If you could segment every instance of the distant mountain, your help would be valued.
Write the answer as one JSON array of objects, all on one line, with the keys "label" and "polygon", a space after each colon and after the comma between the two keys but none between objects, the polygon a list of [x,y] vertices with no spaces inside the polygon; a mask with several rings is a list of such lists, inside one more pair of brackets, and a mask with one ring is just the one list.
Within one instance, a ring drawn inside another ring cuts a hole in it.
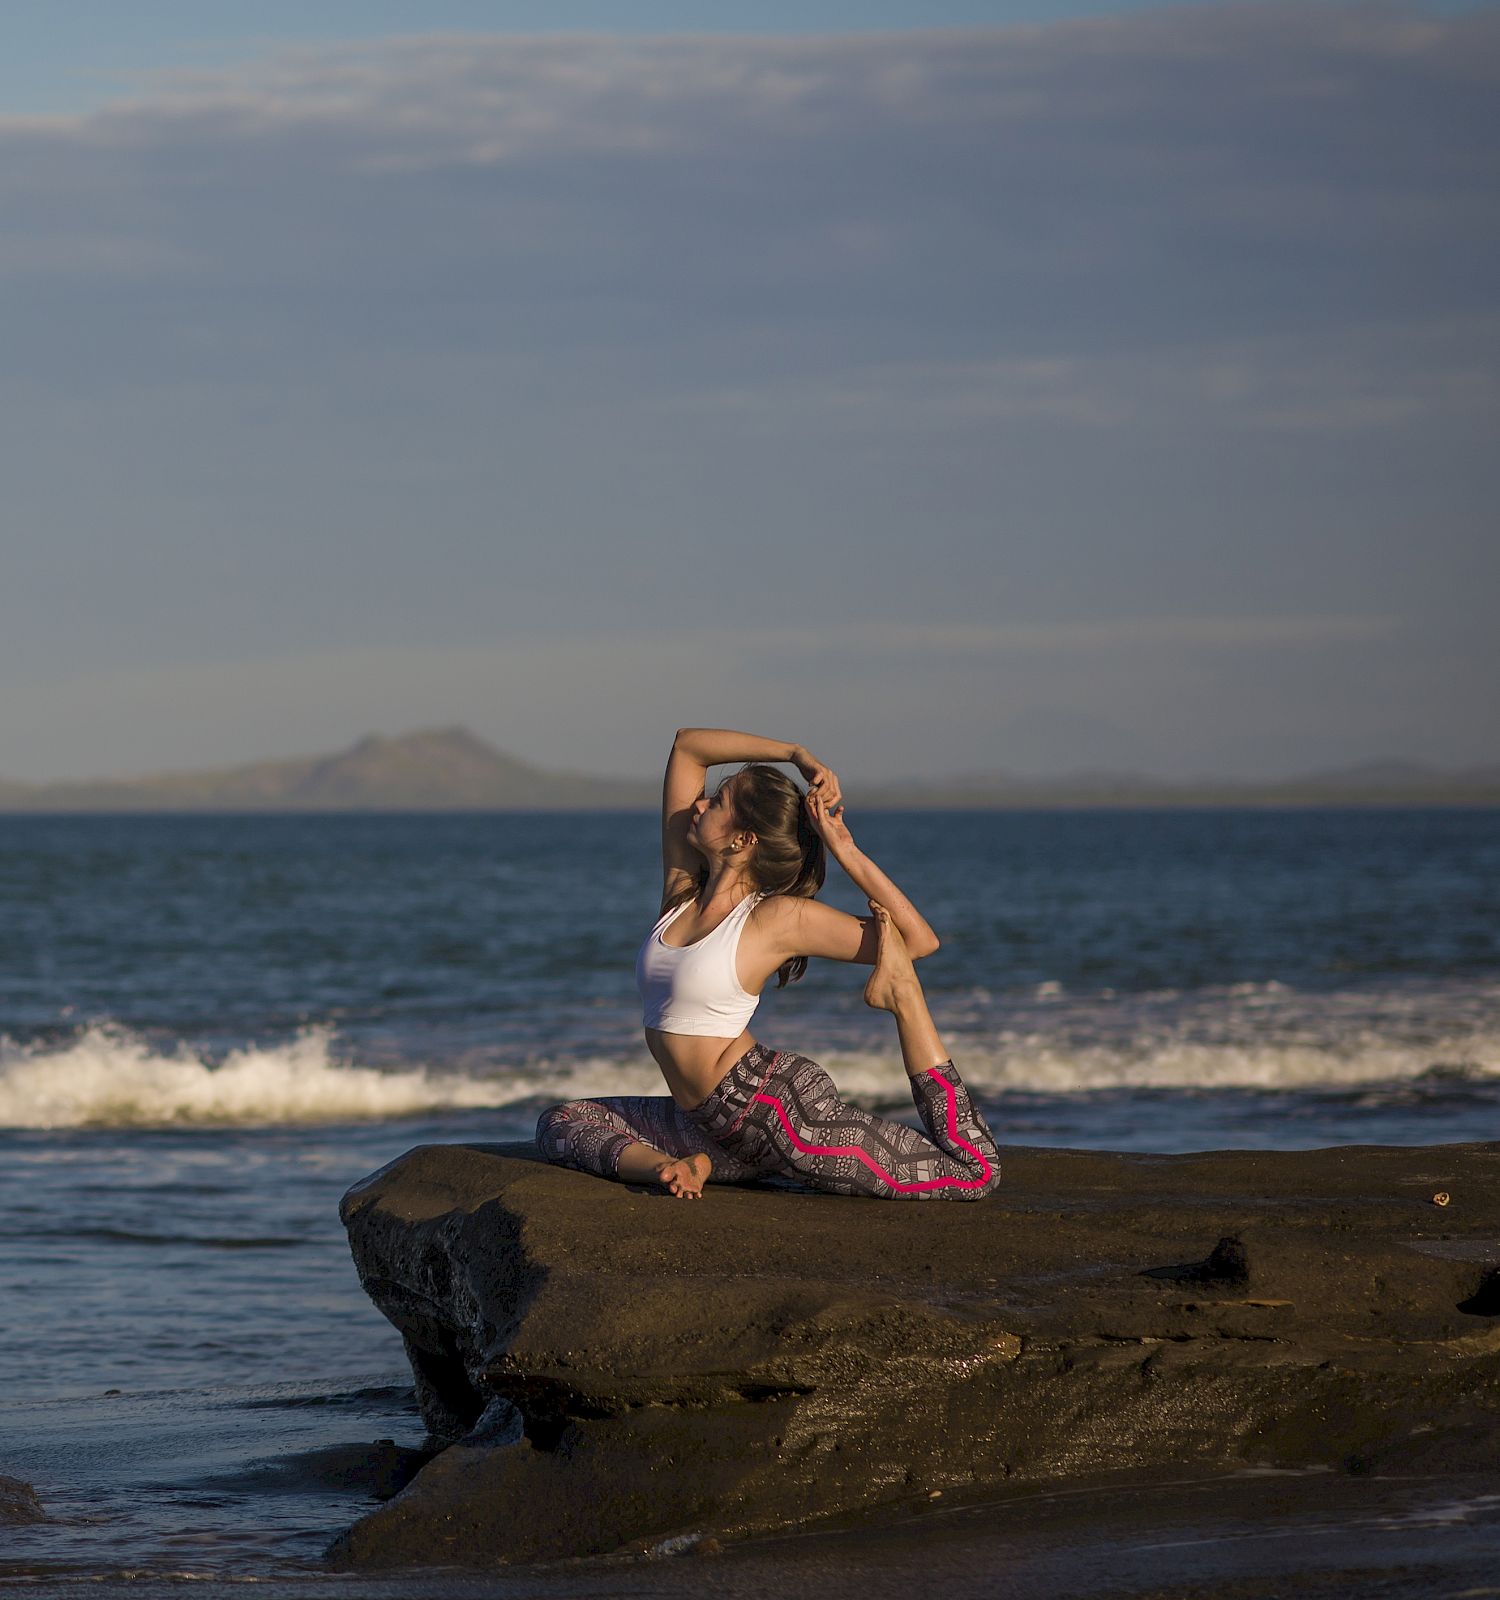
[{"label": "distant mountain", "polygon": [[337,754],[265,762],[215,771],[164,774],[136,779],[44,785],[0,784],[0,809],[38,811],[162,810],[257,811],[484,809],[519,810],[645,807],[657,804],[657,785],[545,771],[522,762],[489,745],[465,728],[423,730],[392,739],[371,734]]},{"label": "distant mountain", "polygon": [[[142,778],[36,785],[0,782],[0,812],[510,810],[654,809],[660,797],[658,783],[554,772],[531,766],[491,746],[463,727],[451,727],[388,738],[371,734],[339,753],[278,760],[210,771],[161,774]],[[930,807],[972,809],[1316,805],[1500,805],[1500,766],[1453,773],[1405,762],[1379,761],[1281,782],[1165,782],[1136,774],[1086,771],[1040,780],[990,770],[926,782],[852,785],[851,807],[860,810]]]},{"label": "distant mountain", "polygon": [[1500,786],[1500,766],[1467,769],[1451,772],[1418,763],[1383,760],[1362,763],[1349,767],[1313,775],[1301,781],[1308,783],[1341,786],[1355,785],[1392,791],[1402,789],[1424,789],[1447,785],[1489,788]]},{"label": "distant mountain", "polygon": [[1406,763],[1381,761],[1343,770],[1284,780],[1251,781],[1210,779],[1168,781],[1131,773],[1083,771],[1050,778],[1022,777],[995,772],[917,783],[859,786],[856,791],[863,807],[994,809],[1421,805],[1500,806],[1500,767],[1450,773]]}]

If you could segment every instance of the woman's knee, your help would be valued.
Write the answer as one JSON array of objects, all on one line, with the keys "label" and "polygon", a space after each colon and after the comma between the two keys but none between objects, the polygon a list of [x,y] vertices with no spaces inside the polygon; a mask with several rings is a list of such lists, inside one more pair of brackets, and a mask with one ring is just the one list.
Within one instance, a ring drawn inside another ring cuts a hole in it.
[{"label": "woman's knee", "polygon": [[549,1160],[558,1161],[565,1159],[570,1128],[578,1123],[593,1120],[587,1115],[588,1102],[576,1101],[553,1106],[543,1111],[538,1120],[535,1137],[537,1146]]},{"label": "woman's knee", "polygon": [[977,1200],[987,1198],[999,1188],[1001,1181],[1001,1165],[998,1149],[992,1137],[981,1124],[980,1130],[970,1130],[974,1142],[968,1146],[969,1156],[967,1163],[975,1177],[962,1190],[962,1198]]},{"label": "woman's knee", "polygon": [[982,1182],[972,1193],[973,1199],[984,1199],[996,1192],[1001,1184],[1001,1164],[991,1145],[985,1152],[985,1169],[982,1174]]}]

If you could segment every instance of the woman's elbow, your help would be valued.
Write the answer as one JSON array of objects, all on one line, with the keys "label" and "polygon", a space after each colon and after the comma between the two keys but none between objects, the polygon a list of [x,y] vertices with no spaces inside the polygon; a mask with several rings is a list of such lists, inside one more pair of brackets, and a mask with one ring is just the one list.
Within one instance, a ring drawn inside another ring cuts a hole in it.
[{"label": "woman's elbow", "polygon": [[924,958],[936,952],[940,947],[940,942],[936,934],[930,934],[925,942],[921,942],[909,946],[909,953],[914,960]]}]

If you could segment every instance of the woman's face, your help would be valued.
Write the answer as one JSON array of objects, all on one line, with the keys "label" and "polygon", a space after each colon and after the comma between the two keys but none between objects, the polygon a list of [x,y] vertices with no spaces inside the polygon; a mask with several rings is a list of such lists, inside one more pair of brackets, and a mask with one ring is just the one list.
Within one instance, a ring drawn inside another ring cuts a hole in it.
[{"label": "woman's face", "polygon": [[689,840],[700,853],[712,859],[720,856],[736,835],[743,832],[732,813],[732,778],[726,778],[712,795],[705,795],[695,802],[694,813],[689,826]]}]

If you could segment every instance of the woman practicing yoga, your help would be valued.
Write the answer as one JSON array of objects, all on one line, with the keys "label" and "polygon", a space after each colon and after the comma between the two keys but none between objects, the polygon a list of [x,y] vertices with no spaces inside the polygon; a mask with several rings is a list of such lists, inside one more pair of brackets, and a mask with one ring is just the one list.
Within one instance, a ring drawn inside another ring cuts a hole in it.
[{"label": "woman practicing yoga", "polygon": [[[932,929],[885,873],[856,846],[846,825],[838,777],[803,748],[728,730],[683,728],[676,735],[663,784],[663,912],[640,949],[636,970],[648,1046],[663,1072],[671,1096],[589,1099],[551,1108],[538,1121],[538,1144],[548,1160],[623,1181],[660,1183],[680,1198],[700,1198],[706,1181],[737,1182],[776,1173],[830,1192],[888,1198],[982,1199],[1000,1180],[995,1142],[943,1048],[911,961],[939,947]],[[747,1031],[762,987],[774,973],[780,986],[801,976],[810,956],[873,964],[865,1001],[893,1013],[917,1109],[929,1136],[847,1105],[826,1073],[804,1055],[770,1050]],[[856,918],[814,899],[825,878],[826,850],[870,901],[871,917]],[[719,785],[712,797],[704,793],[708,766],[735,761],[752,762]],[[810,783],[805,797],[790,778],[766,762],[793,763]]]}]

